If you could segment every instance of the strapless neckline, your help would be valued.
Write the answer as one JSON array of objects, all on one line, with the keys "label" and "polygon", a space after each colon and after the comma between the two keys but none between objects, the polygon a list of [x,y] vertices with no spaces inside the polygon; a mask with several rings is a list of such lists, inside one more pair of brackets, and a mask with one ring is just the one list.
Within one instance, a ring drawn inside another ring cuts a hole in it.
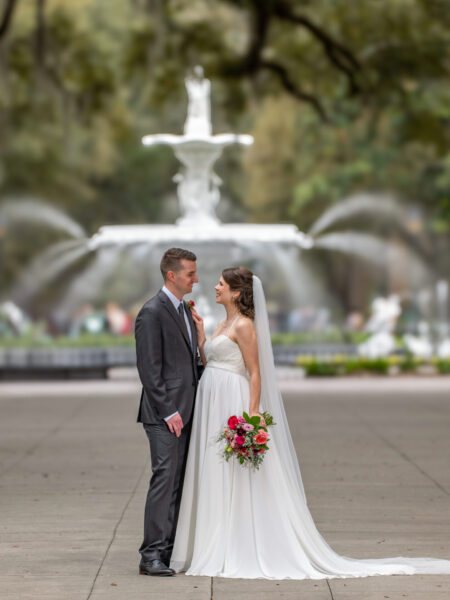
[{"label": "strapless neckline", "polygon": [[240,346],[233,340],[228,336],[225,334],[220,334],[212,338],[210,338],[209,342],[211,343],[218,339],[219,338],[225,338],[238,347]]}]

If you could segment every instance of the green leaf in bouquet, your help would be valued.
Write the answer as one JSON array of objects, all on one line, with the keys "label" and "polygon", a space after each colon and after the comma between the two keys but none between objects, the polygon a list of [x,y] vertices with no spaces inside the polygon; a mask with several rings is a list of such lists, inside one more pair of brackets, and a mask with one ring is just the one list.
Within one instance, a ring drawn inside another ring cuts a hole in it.
[{"label": "green leaf in bouquet", "polygon": [[240,457],[239,460],[240,464],[242,465],[244,462],[244,457]]},{"label": "green leaf in bouquet", "polygon": [[269,412],[265,411],[262,415],[266,423],[267,427],[274,425],[275,425],[273,417]]},{"label": "green leaf in bouquet", "polygon": [[250,418],[248,414],[249,413],[243,412],[243,416],[247,423],[250,423]]},{"label": "green leaf in bouquet", "polygon": [[250,423],[255,426],[255,427],[259,425],[261,420],[259,416],[254,416],[250,418],[249,423]]}]

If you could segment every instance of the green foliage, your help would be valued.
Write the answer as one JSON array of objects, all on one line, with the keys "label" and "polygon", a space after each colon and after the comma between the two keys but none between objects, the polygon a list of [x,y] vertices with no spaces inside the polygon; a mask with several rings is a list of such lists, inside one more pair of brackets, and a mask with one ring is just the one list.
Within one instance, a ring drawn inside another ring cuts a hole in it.
[{"label": "green foliage", "polygon": [[272,334],[271,338],[274,345],[287,346],[307,344],[334,343],[343,343],[360,344],[368,338],[371,334],[364,332],[347,332],[337,328],[327,331],[284,332]]},{"label": "green foliage", "polygon": [[275,423],[274,418],[268,411],[264,411],[262,414],[262,416],[266,424],[265,430],[266,429],[267,431],[267,427],[269,427],[273,425],[276,425],[276,421]]},{"label": "green foliage", "polygon": [[445,375],[449,375],[450,373],[450,359],[436,359],[432,362],[437,369],[439,373]]},{"label": "green foliage", "polygon": [[303,368],[307,376],[327,376],[376,374],[381,375],[401,373],[416,373],[420,367],[428,366],[434,368],[437,373],[444,374],[450,374],[450,359],[444,359],[434,358],[428,361],[407,354],[401,356],[395,355],[374,359],[370,359],[365,357],[337,355],[331,358],[323,358],[303,355],[297,356],[296,365]]},{"label": "green foliage", "polygon": [[255,427],[255,428],[259,426],[261,421],[261,417],[259,416],[255,416],[251,417],[247,414],[249,413],[244,412],[243,415],[244,418],[247,423],[249,423]]},{"label": "green foliage", "polygon": [[338,370],[336,366],[329,363],[318,361],[310,361],[307,365],[303,365],[306,371],[307,375],[312,376],[333,376],[337,374]]},{"label": "green foliage", "polygon": [[[68,347],[79,347],[88,346],[109,347],[134,345],[134,336],[118,336],[106,333],[98,334],[92,334],[84,333],[75,337],[68,336],[50,337],[43,332],[43,327],[38,324],[25,335],[18,337],[14,336],[8,337],[0,335],[0,347],[38,347],[45,346]],[[293,345],[331,343],[349,343],[358,344],[366,340],[369,334],[365,333],[348,333],[335,330],[328,333],[313,332],[283,333],[272,334],[272,344],[277,345],[288,346]]]},{"label": "green foliage", "polygon": [[[276,424],[273,417],[268,411],[264,411],[261,416],[255,416],[251,417],[245,412],[243,412],[243,416],[246,422],[252,424],[255,428],[257,427],[263,429],[267,432],[267,428],[271,426]],[[261,425],[261,417],[264,421],[266,425]]]},{"label": "green foliage", "polygon": [[117,336],[110,334],[94,334],[84,333],[76,337],[64,336],[53,338],[44,334],[39,328],[19,337],[14,337],[0,336],[0,348],[72,348],[95,347],[101,348],[118,347],[134,347],[135,341],[134,336]]},{"label": "green foliage", "polygon": [[421,365],[423,361],[419,358],[416,357],[409,352],[407,352],[403,359],[398,364],[399,369],[403,372],[410,372],[415,370]]}]

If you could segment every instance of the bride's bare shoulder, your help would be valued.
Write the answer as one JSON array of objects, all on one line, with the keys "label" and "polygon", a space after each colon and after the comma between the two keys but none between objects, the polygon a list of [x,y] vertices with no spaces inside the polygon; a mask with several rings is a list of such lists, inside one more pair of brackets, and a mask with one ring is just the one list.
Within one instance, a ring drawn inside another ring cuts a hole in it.
[{"label": "bride's bare shoulder", "polygon": [[243,315],[237,320],[236,326],[236,334],[239,336],[251,336],[254,334],[255,330],[254,324],[252,319]]}]

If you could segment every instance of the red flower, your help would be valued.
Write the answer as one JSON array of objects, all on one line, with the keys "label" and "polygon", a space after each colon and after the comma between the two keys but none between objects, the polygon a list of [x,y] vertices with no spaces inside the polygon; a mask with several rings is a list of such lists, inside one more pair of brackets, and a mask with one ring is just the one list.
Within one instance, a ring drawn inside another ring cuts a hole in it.
[{"label": "red flower", "polygon": [[238,424],[238,418],[235,416],[231,416],[228,420],[228,426],[230,430],[235,430]]},{"label": "red flower", "polygon": [[268,437],[267,433],[263,430],[259,430],[258,434],[254,437],[254,439],[257,444],[265,444],[268,438]]},{"label": "red flower", "polygon": [[187,304],[189,308],[193,308],[195,306],[195,302],[193,300],[189,300],[188,302],[187,300]]},{"label": "red flower", "polygon": [[236,436],[235,440],[237,444],[241,445],[244,444],[245,440],[244,436]]}]

